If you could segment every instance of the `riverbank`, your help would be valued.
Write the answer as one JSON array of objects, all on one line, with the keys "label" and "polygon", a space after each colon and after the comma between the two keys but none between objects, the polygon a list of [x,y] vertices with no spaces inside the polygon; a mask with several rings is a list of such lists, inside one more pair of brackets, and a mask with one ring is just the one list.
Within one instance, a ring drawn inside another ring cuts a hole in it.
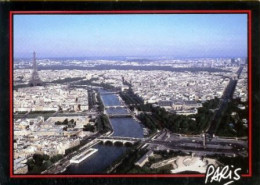
[{"label": "riverbank", "polygon": [[[125,158],[125,157],[129,151],[129,148],[122,146],[97,144],[92,147],[99,150],[87,159],[76,165],[70,165],[64,173],[65,174],[85,174],[102,173],[106,173],[108,169],[113,167],[119,160]],[[103,114],[108,118],[107,122],[108,121],[111,127],[110,131],[102,135],[111,136],[126,137],[143,138],[143,129],[141,125],[132,117],[117,117],[109,118],[107,114]],[[121,106],[122,109],[128,109],[124,102],[119,96],[118,94],[100,90],[105,93],[99,93],[98,97],[99,105],[102,110],[109,109],[115,109],[110,106]]]}]

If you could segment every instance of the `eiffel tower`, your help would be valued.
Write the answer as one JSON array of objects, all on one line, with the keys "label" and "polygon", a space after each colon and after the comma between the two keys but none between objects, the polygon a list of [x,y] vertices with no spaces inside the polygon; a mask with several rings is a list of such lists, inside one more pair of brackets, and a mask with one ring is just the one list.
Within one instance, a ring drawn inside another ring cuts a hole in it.
[{"label": "eiffel tower", "polygon": [[37,53],[33,52],[33,70],[30,82],[29,83],[30,86],[39,86],[43,85],[43,84],[40,78],[37,70],[36,58],[36,54]]}]

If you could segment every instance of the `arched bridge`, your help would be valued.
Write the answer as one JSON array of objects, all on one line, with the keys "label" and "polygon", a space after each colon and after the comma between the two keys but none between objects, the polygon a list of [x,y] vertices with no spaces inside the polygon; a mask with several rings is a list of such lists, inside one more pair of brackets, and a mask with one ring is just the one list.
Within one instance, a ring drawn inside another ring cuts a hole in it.
[{"label": "arched bridge", "polygon": [[129,145],[127,146],[131,146],[135,144],[140,141],[141,141],[141,138],[137,138],[125,137],[99,137],[101,138],[97,138],[97,140],[101,141],[102,144],[114,144],[112,145],[122,144],[126,146]]},{"label": "arched bridge", "polygon": [[115,105],[113,106],[105,106],[105,109],[112,108],[116,109],[117,108],[126,108],[126,106],[124,105]]}]

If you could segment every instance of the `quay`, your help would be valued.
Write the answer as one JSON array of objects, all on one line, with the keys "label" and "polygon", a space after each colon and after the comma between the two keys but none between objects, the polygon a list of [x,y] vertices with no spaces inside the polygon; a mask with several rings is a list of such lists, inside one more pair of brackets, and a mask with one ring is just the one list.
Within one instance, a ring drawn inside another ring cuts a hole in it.
[{"label": "quay", "polygon": [[98,149],[91,148],[89,149],[88,149],[79,154],[75,156],[70,159],[70,163],[79,163],[83,161],[84,160],[98,151]]}]

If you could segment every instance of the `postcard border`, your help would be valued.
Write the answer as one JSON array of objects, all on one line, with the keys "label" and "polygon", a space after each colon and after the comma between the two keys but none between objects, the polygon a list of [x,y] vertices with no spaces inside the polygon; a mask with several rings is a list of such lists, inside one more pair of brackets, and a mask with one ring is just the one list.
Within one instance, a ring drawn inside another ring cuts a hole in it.
[{"label": "postcard border", "polygon": [[79,175],[75,174],[65,175],[57,175],[53,174],[43,175],[42,174],[36,175],[19,175],[13,173],[13,15],[16,14],[225,14],[247,14],[248,24],[247,23],[248,37],[248,91],[249,113],[249,121],[248,125],[249,133],[248,140],[249,144],[248,148],[249,154],[248,158],[249,162],[249,173],[240,175],[243,177],[252,177],[252,76],[252,70],[251,66],[252,54],[252,28],[251,30],[252,23],[251,10],[119,10],[97,11],[81,11],[63,10],[61,11],[9,11],[9,53],[10,51],[9,61],[10,71],[9,69],[10,77],[9,85],[10,93],[10,156],[10,178],[150,178],[159,178],[170,177],[174,178],[181,177],[179,178],[192,177],[205,177],[205,174],[89,174]]}]

